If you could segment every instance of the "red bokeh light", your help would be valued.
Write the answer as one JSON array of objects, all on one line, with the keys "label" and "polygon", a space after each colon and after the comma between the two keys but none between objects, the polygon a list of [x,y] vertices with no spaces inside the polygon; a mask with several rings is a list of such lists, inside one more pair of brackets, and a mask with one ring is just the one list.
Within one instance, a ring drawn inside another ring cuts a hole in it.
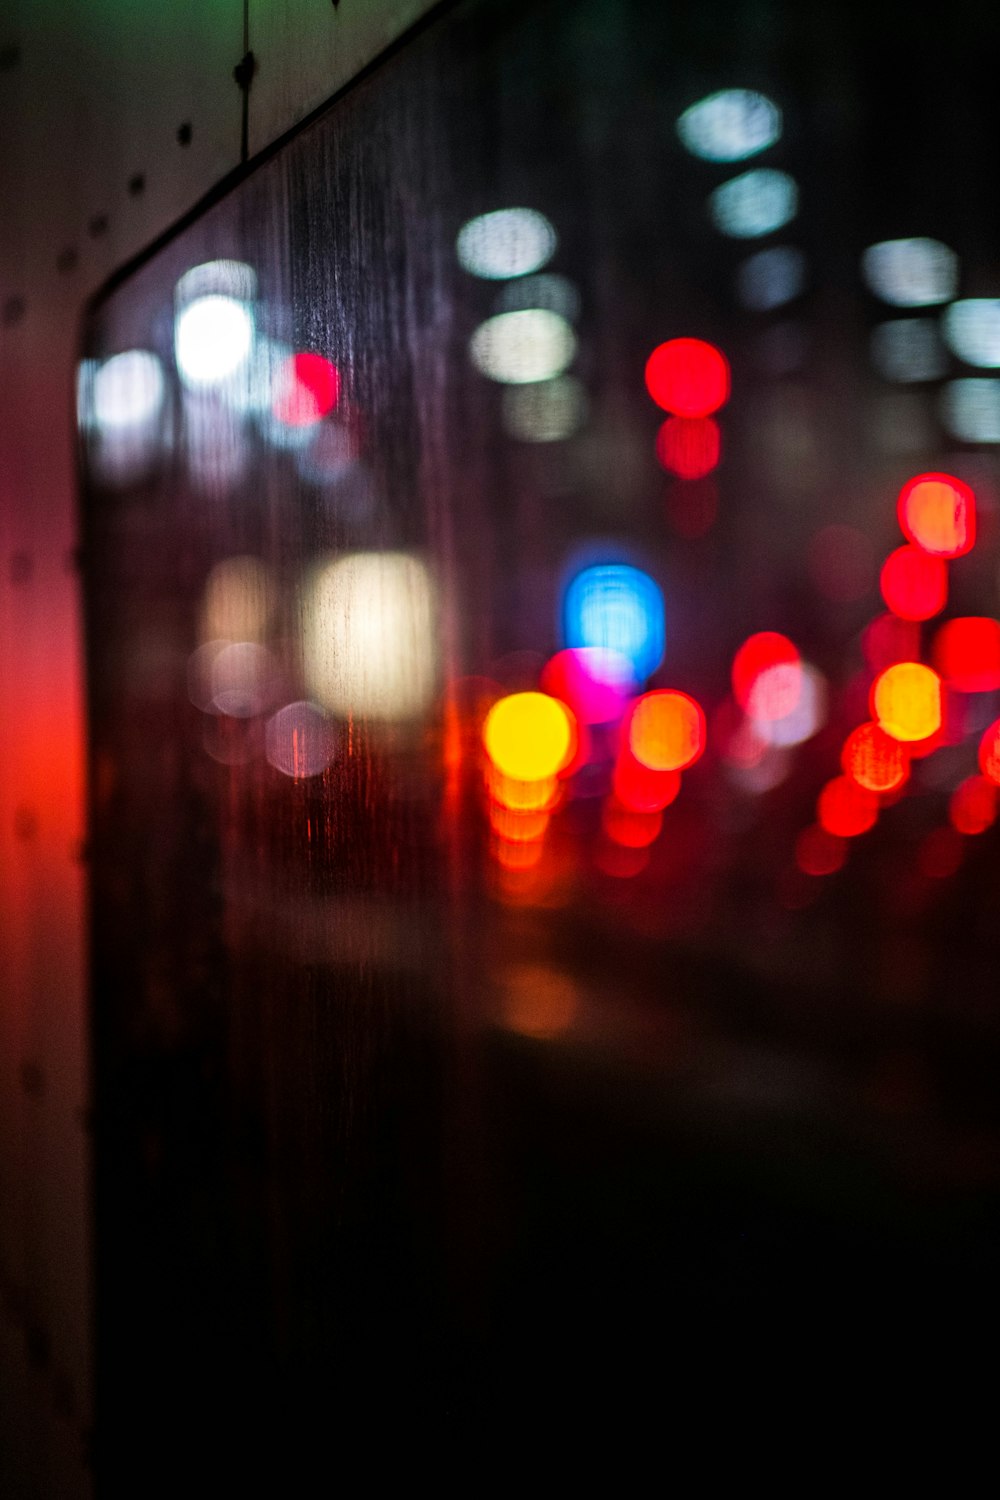
[{"label": "red bokeh light", "polygon": [[938,631],[933,641],[932,657],[936,669],[952,688],[965,693],[994,691],[1000,687],[1000,622],[990,617],[963,617],[948,621]]},{"label": "red bokeh light", "polygon": [[720,350],[705,341],[691,338],[677,338],[659,345],[649,357],[645,370],[646,385],[651,397],[660,407],[678,417],[687,418],[707,417],[724,405],[730,393],[730,374],[728,362]]},{"label": "red bokeh light", "polygon": [[698,480],[710,474],[718,465],[721,451],[721,436],[719,426],[711,417],[689,418],[671,416],[663,423],[658,432],[656,442],[656,455],[663,468],[684,480]]},{"label": "red bokeh light", "polygon": [[903,785],[909,774],[909,756],[907,748],[887,734],[875,722],[868,722],[857,727],[848,737],[843,747],[841,762],[845,774],[860,787],[875,793],[887,793]]},{"label": "red bokeh light", "polygon": [[948,585],[946,565],[940,557],[934,556],[909,543],[897,549],[888,556],[881,570],[880,581],[881,592],[888,607],[894,614],[907,621],[918,621],[928,619],[941,610],[947,601]]},{"label": "red bokeh light", "polygon": [[949,816],[952,826],[960,833],[967,835],[978,835],[991,826],[996,819],[997,807],[997,786],[984,776],[972,775],[961,782],[952,795],[949,806]]},{"label": "red bokeh light", "polygon": [[830,780],[823,788],[817,801],[817,818],[820,825],[827,833],[844,838],[857,836],[869,830],[876,822],[879,805],[876,794],[860,786],[845,774]]},{"label": "red bokeh light", "polygon": [[591,647],[561,650],[547,662],[541,674],[540,685],[542,691],[569,705],[579,724],[599,724],[614,721],[623,715],[629,696],[635,685],[629,659],[614,651]]},{"label": "red bokeh light", "polygon": [[994,784],[1000,785],[1000,718],[986,729],[981,738],[978,753],[978,758],[980,769],[985,777]]},{"label": "red bokeh light", "polygon": [[[738,650],[733,660],[732,679],[734,696],[741,707],[754,717],[770,719],[784,717],[795,708],[801,685],[801,659],[797,648],[787,637],[777,632],[765,631],[750,636]],[[775,676],[774,668],[791,669]]]},{"label": "red bokeh light", "polygon": [[677,770],[658,771],[641,764],[627,748],[623,747],[615,767],[613,778],[614,792],[619,802],[628,810],[645,813],[661,811],[675,800],[681,788],[681,775]]},{"label": "red bokeh light", "polygon": [[339,396],[340,381],[338,371],[331,361],[316,353],[300,352],[282,361],[277,374],[273,412],[278,421],[290,426],[307,426],[315,424],[336,407]]},{"label": "red bokeh light", "polygon": [[796,862],[800,870],[809,875],[820,876],[831,874],[841,869],[845,862],[847,854],[847,844],[846,839],[828,831],[820,825],[811,825],[800,832],[796,844]]},{"label": "red bokeh light", "polygon": [[635,849],[646,848],[654,842],[662,828],[662,814],[658,812],[638,812],[622,806],[613,797],[605,803],[602,820],[605,832],[610,840],[621,847]]},{"label": "red bokeh light", "polygon": [[944,558],[956,558],[968,552],[974,546],[976,527],[975,497],[971,488],[955,476],[938,472],[929,472],[914,477],[903,488],[899,496],[897,510],[900,527],[907,538],[928,553]]}]

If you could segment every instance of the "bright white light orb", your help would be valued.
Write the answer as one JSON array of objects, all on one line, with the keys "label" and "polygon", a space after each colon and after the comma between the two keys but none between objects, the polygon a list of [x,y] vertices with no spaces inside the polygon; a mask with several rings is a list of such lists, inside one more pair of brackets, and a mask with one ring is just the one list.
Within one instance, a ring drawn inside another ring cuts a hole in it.
[{"label": "bright white light orb", "polygon": [[[791,711],[779,718],[752,719],[753,731],[760,740],[773,747],[788,748],[804,742],[816,734],[827,720],[827,691],[825,678],[817,669],[807,663],[801,665],[797,696]],[[782,667],[774,667],[769,672],[781,672]]]},{"label": "bright white light orb", "polygon": [[870,290],[883,301],[900,307],[925,307],[947,302],[956,295],[958,280],[958,257],[948,246],[934,239],[918,237],[879,242],[867,248],[863,253],[861,263],[863,277]]},{"label": "bright white light orb", "polygon": [[250,357],[254,336],[254,317],[249,305],[230,297],[212,294],[192,301],[178,311],[175,318],[175,354],[178,371],[184,384],[194,387],[208,387],[224,383],[236,374]]},{"label": "bright white light orb", "polygon": [[950,435],[961,441],[973,443],[1000,443],[1000,380],[989,378],[967,378],[949,382],[942,391],[941,400],[942,420]]},{"label": "bright white light orb", "polygon": [[871,357],[875,369],[884,379],[901,383],[912,383],[940,379],[947,371],[947,356],[934,323],[930,319],[904,318],[881,323],[871,333]]},{"label": "bright white light orb", "polygon": [[794,179],[784,172],[768,168],[758,168],[744,173],[724,183],[713,192],[709,201],[712,220],[721,232],[732,238],[758,238],[775,231],[791,221],[798,211],[798,188]]},{"label": "bright white light orb", "polygon": [[175,286],[175,306],[179,308],[207,295],[221,295],[251,304],[257,296],[257,276],[252,267],[245,263],[231,259],[220,259],[195,266],[182,275]]},{"label": "bright white light orb", "polygon": [[276,770],[294,779],[308,778],[322,773],[333,760],[337,747],[337,730],[320,708],[308,701],[297,701],[282,708],[267,721],[265,732],[266,759]]},{"label": "bright white light orb", "polygon": [[952,351],[966,363],[988,368],[1000,368],[1000,299],[975,298],[954,302],[945,312],[942,325],[945,340]]},{"label": "bright white light orb", "polygon": [[551,379],[563,372],[575,356],[577,342],[573,329],[562,316],[543,309],[528,309],[497,315],[487,320],[475,331],[470,342],[470,355],[473,363],[482,374],[500,383],[516,385]]},{"label": "bright white light orb", "polygon": [[509,387],[503,392],[502,417],[504,428],[510,436],[524,442],[548,442],[565,440],[578,430],[586,418],[588,402],[585,389],[580,381],[568,374],[554,379]]},{"label": "bright white light orb", "polygon": [[800,295],[805,286],[807,262],[802,251],[791,247],[781,246],[760,251],[749,257],[739,268],[737,275],[737,290],[742,305],[754,311],[770,311],[785,305]]},{"label": "bright white light orb", "polygon": [[709,161],[732,162],[749,158],[775,143],[782,134],[782,116],[779,107],[764,95],[746,89],[729,89],[714,93],[689,107],[677,120],[677,130],[682,143],[692,154]]},{"label": "bright white light orb", "polygon": [[434,695],[438,661],[434,591],[427,570],[417,558],[403,553],[352,553],[320,567],[310,578],[304,593],[302,612],[302,646],[305,681],[315,701],[340,717],[357,716],[389,722],[412,720],[425,713]]},{"label": "bright white light orb", "polygon": [[543,214],[528,208],[510,208],[483,214],[467,222],[458,233],[456,248],[459,263],[467,272],[485,279],[500,280],[530,273],[539,269],[550,260],[556,249],[557,237],[553,226]]},{"label": "bright white light orb", "polygon": [[93,373],[90,394],[94,422],[103,431],[119,431],[151,426],[159,415],[165,397],[165,380],[160,360],[152,352],[144,350],[129,350],[114,356],[100,364]]}]

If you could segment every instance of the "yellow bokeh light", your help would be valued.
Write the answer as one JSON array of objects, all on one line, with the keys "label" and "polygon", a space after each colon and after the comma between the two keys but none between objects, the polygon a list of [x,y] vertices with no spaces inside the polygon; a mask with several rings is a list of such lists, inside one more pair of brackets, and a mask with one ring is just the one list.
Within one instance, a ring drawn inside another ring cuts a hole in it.
[{"label": "yellow bokeh light", "polygon": [[894,739],[904,742],[914,742],[926,739],[937,732],[942,723],[941,680],[932,669],[921,663],[906,660],[888,667],[876,679],[872,688],[872,712],[880,727]]},{"label": "yellow bokeh light", "polygon": [[530,691],[509,695],[493,705],[484,724],[483,741],[491,763],[502,775],[523,782],[532,782],[555,776],[571,762],[575,753],[577,737],[575,720],[569,709],[559,700],[539,692]]}]

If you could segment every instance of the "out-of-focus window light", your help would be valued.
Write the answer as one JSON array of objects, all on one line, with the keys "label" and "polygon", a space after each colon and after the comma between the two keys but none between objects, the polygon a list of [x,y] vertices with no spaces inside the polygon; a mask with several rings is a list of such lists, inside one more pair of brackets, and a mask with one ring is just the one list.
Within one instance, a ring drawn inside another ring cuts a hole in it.
[{"label": "out-of-focus window light", "polygon": [[900,492],[897,505],[898,520],[904,535],[924,551],[943,558],[956,558],[970,551],[975,542],[976,526],[975,496],[969,485],[952,475],[928,471],[909,480]]},{"label": "out-of-focus window light", "polygon": [[952,619],[943,624],[934,637],[931,656],[936,670],[952,689],[965,693],[993,692],[1000,689],[1000,621],[990,617],[961,617]]},{"label": "out-of-focus window light", "polygon": [[972,443],[1000,443],[1000,380],[985,378],[966,378],[948,382],[941,394],[941,410],[942,420],[949,434],[960,441]]},{"label": "out-of-focus window light", "polygon": [[903,785],[909,774],[909,758],[905,746],[889,735],[876,722],[867,722],[854,729],[846,740],[842,751],[841,762],[845,774],[860,786],[871,792],[887,793]]},{"label": "out-of-focus window light", "polygon": [[438,665],[434,591],[424,563],[406,553],[351,553],[319,567],[308,581],[302,601],[302,646],[305,680],[311,696],[319,704],[340,717],[358,716],[389,722],[412,720],[426,713],[433,697]]},{"label": "out-of-focus window light", "polygon": [[181,276],[176,284],[174,295],[175,308],[180,308],[205,296],[218,295],[249,304],[256,300],[258,287],[256,272],[249,264],[232,259],[221,259],[194,266]]},{"label": "out-of-focus window light", "polygon": [[958,258],[949,247],[933,239],[918,237],[880,242],[869,247],[863,252],[861,264],[863,277],[870,290],[883,301],[899,307],[921,307],[938,305],[950,301],[955,295],[958,282]]},{"label": "out-of-focus window light", "polygon": [[769,675],[780,674],[772,692],[781,707],[782,700],[794,696],[794,703],[788,713],[774,717],[752,718],[755,733],[767,744],[780,747],[790,747],[803,743],[816,734],[827,720],[827,690],[825,678],[816,668],[806,663],[773,667],[759,677],[750,700],[763,699],[766,705],[769,692]]},{"label": "out-of-focus window light", "polygon": [[871,707],[873,716],[883,730],[893,738],[905,743],[928,739],[940,729],[942,721],[941,681],[936,672],[922,663],[910,661],[895,664],[887,668],[876,678],[871,691]]},{"label": "out-of-focus window light", "polygon": [[873,329],[870,343],[872,363],[878,374],[887,380],[902,383],[912,383],[940,379],[947,372],[947,356],[934,323],[927,319],[905,318],[882,323]]},{"label": "out-of-focus window light", "polygon": [[894,550],[884,562],[880,576],[880,586],[883,597],[889,609],[902,619],[916,621],[928,619],[942,610],[947,602],[948,582],[946,563],[940,557],[934,556],[909,543]]},{"label": "out-of-focus window light", "polygon": [[250,555],[240,555],[222,560],[212,569],[206,582],[201,614],[200,637],[203,642],[218,640],[259,642],[264,639],[276,600],[275,590],[269,573],[262,560]]},{"label": "out-of-focus window light", "polygon": [[622,653],[595,647],[585,647],[560,651],[548,661],[541,674],[541,686],[544,691],[569,705],[579,722],[586,724],[609,723],[621,718],[629,697],[635,687],[634,673],[631,661]]},{"label": "out-of-focus window light", "polygon": [[295,779],[309,778],[321,774],[333,760],[337,746],[337,733],[335,727],[320,708],[307,701],[298,701],[286,705],[269,719],[265,727],[265,747],[267,760],[278,772]]},{"label": "out-of-focus window light", "polygon": [[312,427],[337,406],[340,388],[339,374],[333,362],[319,354],[308,352],[299,352],[281,362],[274,383],[272,410],[278,421],[293,427]]},{"label": "out-of-focus window light", "polygon": [[557,273],[547,272],[540,274],[516,278],[503,284],[497,291],[494,308],[497,313],[526,310],[537,308],[557,313],[571,323],[577,321],[580,313],[580,294],[575,285],[567,278]]},{"label": "out-of-focus window light", "polygon": [[586,390],[580,381],[568,374],[551,379],[507,387],[502,394],[502,421],[507,434],[521,441],[543,443],[565,440],[577,432],[586,419],[588,406]]},{"label": "out-of-focus window light", "polygon": [[239,372],[251,356],[254,338],[254,315],[249,305],[232,297],[212,294],[187,303],[178,309],[175,316],[174,341],[176,363],[181,380],[190,387],[209,387],[224,384]]},{"label": "out-of-focus window light", "polygon": [[783,306],[800,296],[805,287],[807,267],[806,257],[800,249],[786,246],[778,246],[757,252],[742,263],[737,272],[737,292],[740,302],[751,311],[770,311]]},{"label": "out-of-focus window light", "polygon": [[689,418],[669,417],[661,426],[656,438],[656,453],[661,466],[681,479],[691,480],[704,478],[718,466],[721,450],[721,434],[717,423],[710,417]]},{"label": "out-of-focus window light", "polygon": [[730,374],[728,361],[720,350],[706,341],[693,338],[675,338],[658,345],[648,358],[645,368],[645,382],[650,396],[661,408],[681,418],[695,418],[706,417],[720,408],[728,399],[730,391]]},{"label": "out-of-focus window light", "polygon": [[565,704],[547,694],[539,692],[525,692],[505,696],[491,707],[483,727],[483,743],[491,763],[503,775],[525,783],[554,776],[567,767],[576,753],[577,733],[574,716]]},{"label": "out-of-focus window light", "polygon": [[637,700],[629,722],[628,743],[630,752],[640,764],[655,772],[682,771],[694,764],[704,752],[706,741],[706,724],[704,712],[696,701],[688,695],[675,690],[665,689],[647,693]]},{"label": "out-of-focus window light", "polygon": [[620,654],[630,662],[637,682],[642,682],[654,672],[663,660],[665,641],[664,600],[658,585],[648,574],[628,564],[610,563],[583,568],[569,583],[563,601],[564,638],[570,647],[590,647]]},{"label": "out-of-focus window light", "polygon": [[509,208],[486,213],[470,220],[459,231],[456,247],[459,264],[469,273],[485,279],[497,280],[524,275],[538,270],[550,260],[556,249],[557,237],[553,226],[543,214],[530,208]]},{"label": "out-of-focus window light", "polygon": [[759,92],[736,88],[718,91],[693,104],[681,114],[677,122],[678,135],[688,151],[702,159],[717,162],[732,162],[746,159],[770,147],[780,138],[782,130],[782,113],[775,103]]},{"label": "out-of-focus window light", "polygon": [[93,421],[104,433],[151,427],[159,416],[165,398],[165,382],[161,362],[155,354],[146,350],[133,349],[114,355],[97,366],[92,375],[91,396]]},{"label": "out-of-focus window light", "polygon": [[943,335],[950,349],[961,359],[969,364],[990,368],[1000,368],[1000,299],[977,298],[957,301],[948,308],[943,317]]},{"label": "out-of-focus window light", "polygon": [[758,168],[741,174],[718,187],[709,198],[710,214],[716,227],[724,234],[733,238],[759,238],[776,231],[790,222],[798,212],[798,188],[794,179],[787,173],[771,168]]},{"label": "out-of-focus window light", "polygon": [[475,330],[470,342],[470,355],[473,363],[482,374],[500,383],[515,385],[548,380],[561,374],[571,362],[576,351],[576,337],[570,324],[558,314],[542,309],[527,309],[498,315],[488,319]]}]

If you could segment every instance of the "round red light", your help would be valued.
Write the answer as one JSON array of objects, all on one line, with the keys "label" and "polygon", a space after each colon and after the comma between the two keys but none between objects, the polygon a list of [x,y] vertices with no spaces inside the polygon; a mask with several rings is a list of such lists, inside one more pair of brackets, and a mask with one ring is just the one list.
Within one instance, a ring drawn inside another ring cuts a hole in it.
[{"label": "round red light", "polygon": [[[787,637],[777,632],[758,632],[748,638],[735,654],[732,669],[732,680],[734,696],[741,707],[753,716],[771,718],[782,717],[794,709],[801,683],[801,659],[797,648]],[[763,697],[782,699],[773,705],[759,703],[754,700]],[[789,669],[777,676],[773,673],[775,668]],[[760,712],[775,706],[782,712]]]},{"label": "round red light", "polygon": [[994,691],[1000,687],[1000,622],[990,617],[964,617],[950,620],[939,629],[933,642],[932,657],[936,669],[952,688],[965,693]]},{"label": "round red light", "polygon": [[961,782],[952,795],[949,806],[949,817],[953,827],[960,833],[968,835],[977,835],[989,828],[995,820],[997,809],[997,787],[991,780],[979,775],[972,775]]},{"label": "round red light", "polygon": [[692,338],[677,338],[659,345],[649,357],[645,370],[645,380],[650,396],[662,408],[680,418],[696,418],[707,417],[724,405],[730,393],[730,374],[728,362],[720,350],[705,341]]},{"label": "round red light", "polygon": [[882,568],[880,578],[881,591],[888,608],[897,616],[908,621],[918,621],[928,619],[941,610],[947,601],[948,582],[946,565],[940,557],[932,555],[910,544],[898,548],[889,555]]},{"label": "round red light", "polygon": [[818,822],[827,833],[844,838],[858,836],[874,826],[878,813],[878,798],[874,793],[862,787],[845,775],[841,775],[828,782],[822,789],[817,802],[817,812]]},{"label": "round red light", "polygon": [[287,426],[309,426],[318,422],[336,406],[339,398],[339,373],[331,361],[316,353],[300,352],[283,361],[279,369],[275,385],[274,416]]},{"label": "round red light", "polygon": [[710,417],[693,418],[669,417],[661,426],[657,435],[656,452],[660,464],[668,471],[685,480],[695,480],[703,478],[713,471],[720,461],[721,439],[719,425]]}]

